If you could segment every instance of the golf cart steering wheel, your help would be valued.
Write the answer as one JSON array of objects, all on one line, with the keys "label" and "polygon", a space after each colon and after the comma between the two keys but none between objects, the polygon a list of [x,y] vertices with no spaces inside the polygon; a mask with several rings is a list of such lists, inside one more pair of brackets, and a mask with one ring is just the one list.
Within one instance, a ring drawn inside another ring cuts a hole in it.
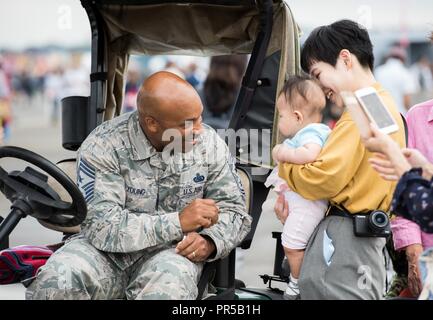
[{"label": "golf cart steering wheel", "polygon": [[22,148],[10,146],[0,147],[0,159],[7,157],[19,159],[23,160],[31,164],[44,171],[60,184],[70,195],[72,202],[68,202],[61,200],[60,196],[47,184],[48,176],[30,167],[26,167],[24,171],[12,171],[8,173],[0,165],[0,191],[12,202],[11,209],[9,214],[0,225],[0,243],[9,235],[21,219],[28,215],[41,220],[58,226],[69,227],[78,225],[85,219],[87,212],[87,206],[82,194],[77,186],[69,177],[69,176],[54,164],[43,157],[31,151]]}]

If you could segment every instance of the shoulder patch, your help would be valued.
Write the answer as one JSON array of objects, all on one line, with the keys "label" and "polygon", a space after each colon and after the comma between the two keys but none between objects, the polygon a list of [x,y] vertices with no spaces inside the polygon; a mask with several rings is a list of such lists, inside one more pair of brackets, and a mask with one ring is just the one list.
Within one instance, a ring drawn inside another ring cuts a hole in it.
[{"label": "shoulder patch", "polygon": [[92,201],[94,195],[95,175],[95,168],[88,162],[84,158],[80,158],[78,167],[77,178],[77,182],[78,186],[84,197],[86,202]]}]

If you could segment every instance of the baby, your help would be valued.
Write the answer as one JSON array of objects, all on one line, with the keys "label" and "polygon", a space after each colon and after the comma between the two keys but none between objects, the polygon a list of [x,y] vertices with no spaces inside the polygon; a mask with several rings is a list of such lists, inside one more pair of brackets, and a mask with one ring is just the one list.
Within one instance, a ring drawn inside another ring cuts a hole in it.
[{"label": "baby", "polygon": [[[287,162],[295,164],[307,164],[315,161],[326,141],[331,131],[326,125],[320,123],[322,119],[322,112],[326,104],[325,96],[320,87],[314,80],[306,76],[294,76],[289,79],[284,86],[277,100],[277,107],[279,114],[278,128],[281,134],[287,138],[283,143],[275,146],[272,152],[274,162]],[[324,217],[328,206],[328,200],[311,201],[290,190],[284,180],[278,177],[278,166],[272,172],[264,184],[268,187],[273,185],[277,193],[283,193],[288,204],[289,214],[284,226],[282,237],[282,243],[290,268],[290,281],[284,295],[285,299],[299,299],[298,279],[304,254],[308,241],[314,230]]]}]

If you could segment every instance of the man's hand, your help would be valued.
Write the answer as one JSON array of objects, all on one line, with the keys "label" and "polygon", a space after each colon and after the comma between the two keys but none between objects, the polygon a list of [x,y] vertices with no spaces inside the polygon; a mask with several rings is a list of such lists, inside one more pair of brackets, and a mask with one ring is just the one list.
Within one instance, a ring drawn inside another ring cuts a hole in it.
[{"label": "man's hand", "polygon": [[189,232],[194,231],[201,227],[208,228],[215,224],[218,220],[218,214],[219,210],[215,203],[215,201],[211,199],[195,199],[185,208],[182,211],[179,215],[180,224],[183,232]]},{"label": "man's hand", "polygon": [[275,205],[274,210],[278,219],[279,219],[282,224],[284,224],[288,216],[288,205],[287,201],[286,201],[283,193],[280,193],[278,197]]},{"label": "man's hand", "polygon": [[213,253],[215,249],[215,245],[212,241],[207,239],[203,237],[199,234],[195,232],[189,232],[186,236],[176,247],[176,252],[194,262],[200,262],[204,261]]},{"label": "man's hand", "polygon": [[408,286],[410,290],[414,297],[418,297],[422,290],[421,277],[418,262],[419,256],[423,253],[423,248],[421,244],[414,244],[407,246],[405,250],[408,262]]}]

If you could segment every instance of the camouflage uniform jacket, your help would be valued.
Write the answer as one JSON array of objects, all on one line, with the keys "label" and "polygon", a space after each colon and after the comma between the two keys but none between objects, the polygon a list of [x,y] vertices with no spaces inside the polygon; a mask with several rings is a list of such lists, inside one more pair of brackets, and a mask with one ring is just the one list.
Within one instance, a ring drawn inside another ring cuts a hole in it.
[{"label": "camouflage uniform jacket", "polygon": [[246,212],[244,191],[234,165],[234,161],[226,145],[213,129],[204,124],[204,129],[192,151],[185,153],[173,153],[166,157],[151,145],[139,125],[137,111],[120,116],[113,120],[105,122],[94,130],[83,143],[79,151],[77,164],[78,184],[87,202],[88,214],[82,225],[82,234],[99,250],[109,253],[109,257],[122,269],[129,267],[147,252],[172,247],[183,238],[178,214],[196,198],[207,198],[215,200],[219,209],[219,221],[211,227],[198,232],[209,237],[215,242],[216,254],[209,261],[227,256],[245,237],[250,230],[252,218]]}]

